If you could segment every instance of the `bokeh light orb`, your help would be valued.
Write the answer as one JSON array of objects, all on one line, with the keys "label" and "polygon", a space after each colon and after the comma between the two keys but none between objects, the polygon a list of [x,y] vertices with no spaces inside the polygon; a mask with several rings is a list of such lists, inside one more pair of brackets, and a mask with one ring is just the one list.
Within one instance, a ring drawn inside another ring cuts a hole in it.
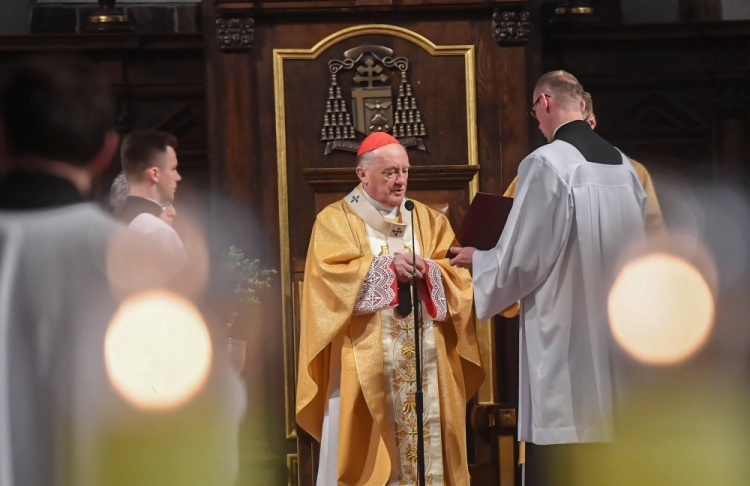
[{"label": "bokeh light orb", "polygon": [[696,352],[707,340],[712,328],[715,309],[713,295],[707,282],[695,266],[683,259],[667,253],[657,252],[636,258],[623,267],[609,294],[608,307],[611,328],[614,338],[621,347],[636,359],[647,364],[672,364],[685,360]]},{"label": "bokeh light orb", "polygon": [[156,410],[176,408],[189,400],[201,389],[209,373],[212,360],[211,340],[205,322],[197,308],[191,303],[178,295],[163,291],[153,291],[136,295],[124,301],[109,326],[105,340],[105,359],[108,376],[116,390],[131,403],[139,408]]}]

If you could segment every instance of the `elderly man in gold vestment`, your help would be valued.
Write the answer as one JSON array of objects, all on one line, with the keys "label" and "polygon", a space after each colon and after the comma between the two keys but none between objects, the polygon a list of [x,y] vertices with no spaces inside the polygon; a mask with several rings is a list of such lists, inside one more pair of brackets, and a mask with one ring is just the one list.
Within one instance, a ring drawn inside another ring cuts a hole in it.
[{"label": "elderly man in gold vestment", "polygon": [[[408,485],[416,484],[416,429],[413,313],[403,316],[404,287],[412,280],[412,250],[417,254],[416,268],[419,278],[423,321],[422,334],[425,458],[427,485],[469,485],[465,423],[466,404],[481,383],[483,374],[472,318],[472,286],[469,272],[449,265],[446,254],[455,237],[446,217],[416,201],[413,214],[404,208],[409,165],[407,153],[393,136],[376,132],[365,139],[359,150],[357,172],[362,183],[343,199],[323,209],[317,217],[308,250],[302,303],[297,400],[297,423],[321,443],[317,486]],[[416,241],[412,241],[411,224],[415,225]]]}]

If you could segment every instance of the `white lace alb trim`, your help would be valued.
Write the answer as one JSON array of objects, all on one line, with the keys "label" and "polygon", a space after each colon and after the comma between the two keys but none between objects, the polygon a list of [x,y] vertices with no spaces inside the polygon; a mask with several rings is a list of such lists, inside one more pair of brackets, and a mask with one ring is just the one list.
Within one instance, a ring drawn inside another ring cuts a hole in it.
[{"label": "white lace alb trim", "polygon": [[433,302],[436,308],[437,313],[434,319],[436,321],[442,321],[446,319],[447,315],[447,300],[445,294],[443,279],[438,265],[434,262],[428,259],[425,259],[428,269],[428,276],[429,280],[432,285],[431,296]]},{"label": "white lace alb trim", "polygon": [[392,287],[395,279],[395,273],[389,268],[393,260],[393,256],[387,255],[374,257],[364,282],[358,294],[354,309],[354,315],[360,315],[372,313],[380,311],[390,307],[396,295]]}]

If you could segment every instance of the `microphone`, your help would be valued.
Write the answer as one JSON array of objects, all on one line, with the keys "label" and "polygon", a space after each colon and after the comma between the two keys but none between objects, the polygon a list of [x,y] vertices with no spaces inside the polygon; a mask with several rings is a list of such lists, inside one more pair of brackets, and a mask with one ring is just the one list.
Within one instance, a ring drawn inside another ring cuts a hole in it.
[{"label": "microphone", "polygon": [[413,259],[412,292],[414,311],[414,330],[416,385],[415,398],[417,425],[417,471],[418,475],[417,486],[426,486],[424,431],[422,376],[421,332],[421,312],[422,312],[418,287],[418,280],[416,262],[416,253],[415,230],[416,222],[413,216],[414,204],[411,200],[407,200],[404,206],[408,211],[412,212],[412,222],[411,226],[412,234],[412,251]]},{"label": "microphone", "polygon": [[[397,312],[404,317],[408,316],[412,310],[412,285],[408,283],[398,283],[398,299]],[[410,213],[415,207],[413,201],[407,200],[404,206]],[[416,266],[414,269],[413,279],[416,277]],[[412,244],[412,252],[414,253],[415,249],[414,244]],[[412,221],[412,230],[414,225]]]}]

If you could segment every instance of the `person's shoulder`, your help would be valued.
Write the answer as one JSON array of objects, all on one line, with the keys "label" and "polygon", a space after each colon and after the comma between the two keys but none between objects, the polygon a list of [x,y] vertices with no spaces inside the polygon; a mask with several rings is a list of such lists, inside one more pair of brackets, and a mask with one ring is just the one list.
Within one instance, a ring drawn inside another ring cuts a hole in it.
[{"label": "person's shoulder", "polygon": [[145,233],[155,231],[168,232],[170,233],[175,231],[172,227],[160,218],[149,213],[141,213],[132,220],[127,226],[132,230],[141,233]]},{"label": "person's shoulder", "polygon": [[568,174],[583,162],[580,154],[568,143],[557,140],[538,148],[526,157],[519,166],[519,174],[533,170],[539,173],[543,173],[548,172],[565,181]]},{"label": "person's shoulder", "polygon": [[70,206],[40,211],[0,213],[0,230],[12,230],[15,226],[27,237],[43,245],[51,244],[74,247],[78,245],[92,246],[99,242],[104,243],[117,231],[120,226],[117,220],[93,203],[83,203]]},{"label": "person's shoulder", "polygon": [[316,220],[327,220],[339,218],[345,218],[347,214],[347,208],[348,206],[343,199],[341,199],[332,203],[327,206],[316,215]]},{"label": "person's shoulder", "polygon": [[445,215],[439,211],[429,206],[414,199],[409,198],[415,205],[415,210],[420,211],[426,212],[432,217],[438,219],[445,218]]},{"label": "person's shoulder", "polygon": [[415,204],[414,210],[418,218],[426,218],[418,221],[426,221],[430,226],[437,227],[451,226],[448,217],[442,212],[434,208],[413,199],[408,199]]},{"label": "person's shoulder", "polygon": [[637,161],[629,157],[628,159],[632,165],[635,170],[638,177],[642,182],[644,178],[649,177],[649,174],[647,170],[644,165]]},{"label": "person's shoulder", "polygon": [[141,213],[135,217],[128,226],[136,226],[140,224],[158,224],[159,222],[167,225],[167,223],[162,220],[158,217],[150,213]]},{"label": "person's shoulder", "polygon": [[539,148],[530,155],[560,170],[579,165],[585,162],[585,160],[578,150],[574,146],[567,142],[560,140],[554,140],[554,141]]}]

